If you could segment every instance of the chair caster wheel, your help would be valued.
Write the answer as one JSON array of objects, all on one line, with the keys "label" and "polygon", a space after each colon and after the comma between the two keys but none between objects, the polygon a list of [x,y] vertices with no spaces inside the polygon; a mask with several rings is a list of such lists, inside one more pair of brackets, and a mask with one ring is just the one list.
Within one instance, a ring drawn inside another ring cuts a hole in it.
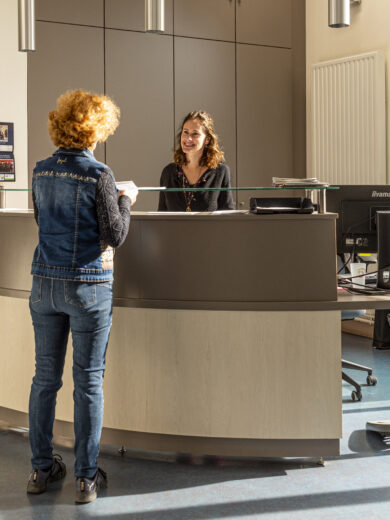
[{"label": "chair caster wheel", "polygon": [[352,390],[351,396],[353,401],[361,401],[362,397],[362,393],[355,390],[353,392]]},{"label": "chair caster wheel", "polygon": [[366,380],[368,385],[371,386],[375,386],[377,383],[377,377],[376,377],[372,375],[368,375]]}]

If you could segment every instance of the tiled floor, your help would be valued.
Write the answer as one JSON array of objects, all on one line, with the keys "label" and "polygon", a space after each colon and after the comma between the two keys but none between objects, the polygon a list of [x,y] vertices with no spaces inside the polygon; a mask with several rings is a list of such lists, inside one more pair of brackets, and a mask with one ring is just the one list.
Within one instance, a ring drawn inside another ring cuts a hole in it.
[{"label": "tiled floor", "polygon": [[[85,519],[94,518],[98,520],[161,520],[249,519],[260,518],[298,520],[304,519],[383,520],[390,517],[390,446],[380,437],[364,430],[367,419],[390,418],[390,351],[371,351],[369,340],[344,334],[344,358],[372,366],[379,380],[377,387],[363,387],[363,401],[354,404],[350,400],[351,387],[343,383],[344,435],[341,445],[341,456],[327,460],[325,467],[320,467],[310,460],[268,460],[226,461],[222,467],[197,465],[193,466],[179,465],[171,462],[143,460],[119,456],[115,448],[105,448],[100,460],[102,467],[109,473],[110,485],[104,496],[90,504],[77,506],[73,503],[74,481],[71,475],[73,458],[70,450],[60,449],[69,471],[64,483],[57,483],[45,494],[38,496],[26,496],[25,489],[29,468],[29,450],[27,439],[19,434],[0,432],[0,518],[6,520],[60,520]],[[355,374],[357,379],[365,382],[365,374]]]}]

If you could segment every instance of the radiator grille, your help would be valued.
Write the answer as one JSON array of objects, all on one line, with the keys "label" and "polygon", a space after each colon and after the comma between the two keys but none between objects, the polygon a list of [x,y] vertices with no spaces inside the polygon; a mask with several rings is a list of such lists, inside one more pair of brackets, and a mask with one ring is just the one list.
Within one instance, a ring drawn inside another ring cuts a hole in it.
[{"label": "radiator grille", "polygon": [[312,67],[312,124],[313,140],[312,171],[309,175],[334,184],[386,184],[386,129],[385,86],[385,63],[383,51],[376,51],[370,53],[319,63]]}]

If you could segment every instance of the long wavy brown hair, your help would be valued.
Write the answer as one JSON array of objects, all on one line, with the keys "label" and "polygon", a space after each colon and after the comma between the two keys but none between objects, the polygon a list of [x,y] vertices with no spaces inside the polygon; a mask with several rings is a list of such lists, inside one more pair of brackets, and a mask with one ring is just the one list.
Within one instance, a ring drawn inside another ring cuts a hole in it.
[{"label": "long wavy brown hair", "polygon": [[199,164],[200,166],[204,166],[208,168],[216,168],[220,162],[225,162],[224,154],[219,144],[218,137],[214,128],[214,122],[210,114],[204,111],[193,111],[186,115],[182,123],[176,138],[176,145],[174,153],[174,162],[178,165],[182,166],[187,164],[186,154],[183,151],[181,145],[181,137],[184,125],[189,120],[198,120],[201,124],[209,140],[209,141],[204,147],[203,153],[200,159]]}]

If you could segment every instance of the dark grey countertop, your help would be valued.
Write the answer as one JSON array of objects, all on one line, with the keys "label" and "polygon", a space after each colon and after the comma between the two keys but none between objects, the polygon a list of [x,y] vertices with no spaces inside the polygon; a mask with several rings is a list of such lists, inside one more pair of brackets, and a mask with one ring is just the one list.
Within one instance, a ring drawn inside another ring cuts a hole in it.
[{"label": "dark grey countertop", "polygon": [[[361,296],[338,301],[336,292],[335,221],[337,215],[332,213],[304,215],[293,214],[257,215],[237,211],[191,214],[183,213],[133,212],[128,239],[115,253],[114,305],[119,306],[145,308],[258,311],[331,310],[346,308],[369,308],[374,306],[369,296],[366,307],[362,307]],[[0,211],[0,233],[8,247],[7,254],[0,256],[0,294],[12,297],[28,298],[31,283],[30,269],[33,252],[37,243],[37,229],[32,210],[7,210]],[[388,302],[381,297],[378,304],[385,308]]]},{"label": "dark grey countertop", "polygon": [[[265,214],[259,215],[253,214],[246,210],[219,211],[213,212],[160,212],[154,211],[148,212],[131,210],[131,217],[137,220],[187,220],[191,221],[192,219],[213,220],[217,219],[230,220],[246,219],[274,220],[311,220],[315,219],[328,220],[333,220],[339,216],[335,213],[328,213],[320,214],[316,213],[310,214]],[[33,217],[34,213],[32,209],[0,209],[0,216],[6,216],[25,217],[29,218]]]}]

